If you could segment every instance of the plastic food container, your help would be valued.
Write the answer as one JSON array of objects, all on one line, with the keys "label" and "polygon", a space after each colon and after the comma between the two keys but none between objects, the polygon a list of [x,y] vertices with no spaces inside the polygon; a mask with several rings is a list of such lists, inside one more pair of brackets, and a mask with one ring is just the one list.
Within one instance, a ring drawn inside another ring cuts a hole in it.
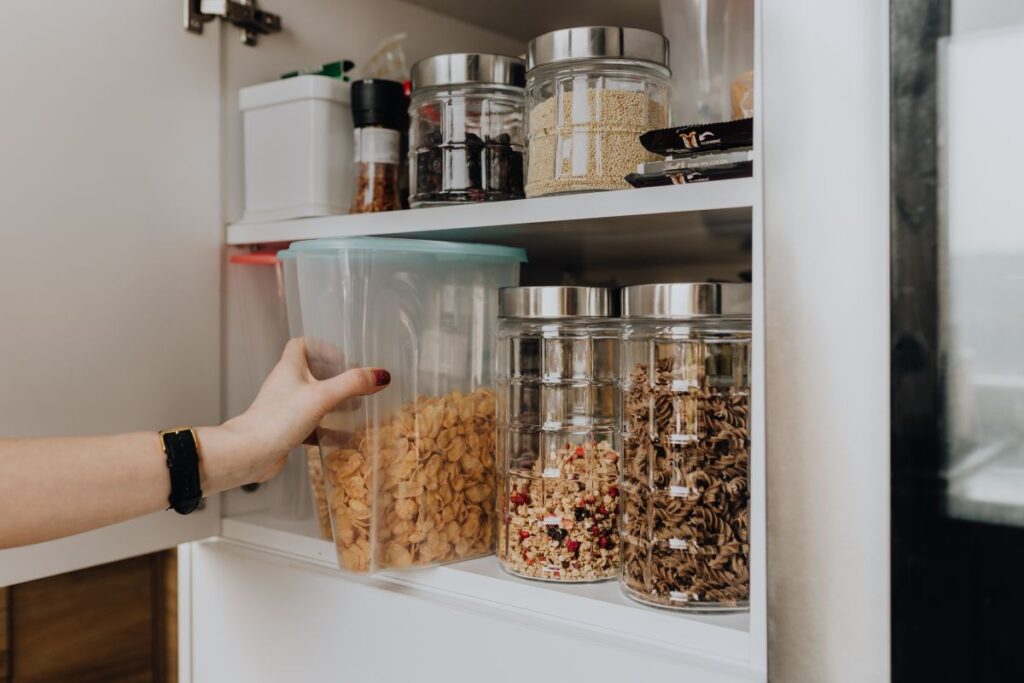
[{"label": "plastic food container", "polygon": [[625,176],[636,171],[638,164],[657,159],[640,145],[638,137],[646,131],[670,126],[670,93],[667,40],[659,34],[639,29],[615,27],[585,27],[552,31],[529,42],[526,92],[528,117],[528,156],[526,196],[628,188]]},{"label": "plastic food container", "polygon": [[749,284],[698,284],[634,285],[623,290],[622,383],[623,470],[621,531],[623,543],[621,585],[627,595],[641,602],[672,608],[708,611],[745,609],[749,603],[750,303]]},{"label": "plastic food container", "polygon": [[582,287],[519,287],[501,290],[498,338],[498,440],[500,476],[498,556],[504,569],[520,576],[551,581],[586,582],[618,576],[620,547],[618,529],[620,460],[617,434],[619,329],[611,314],[610,294],[607,289]]},{"label": "plastic food container", "polygon": [[352,156],[353,134],[349,85],[337,79],[311,75],[290,78],[243,88],[239,92],[239,104],[243,117],[245,200],[244,221],[264,221],[347,213],[351,204],[353,191]]},{"label": "plastic food container", "polygon": [[486,54],[445,54],[422,60],[414,65],[411,76],[410,179],[410,202],[413,207],[523,198],[524,104],[525,62],[517,58]]},{"label": "plastic food container", "polygon": [[302,314],[311,369],[315,377],[326,378],[352,367],[369,366],[387,368],[393,377],[390,387],[372,397],[351,401],[327,415],[318,429],[329,508],[341,568],[353,572],[369,572],[449,562],[487,554],[493,551],[495,479],[494,475],[495,401],[493,386],[494,349],[499,288],[516,284],[524,251],[502,247],[400,239],[350,238],[307,241],[291,246],[297,254]]},{"label": "plastic food container", "polygon": [[[305,468],[312,500],[306,502],[306,510],[312,509],[316,519],[321,537],[332,540],[332,533],[324,481],[322,473],[320,450],[318,446],[300,446],[299,453],[290,455],[289,468],[293,467],[293,461],[298,461],[298,470]],[[277,257],[280,267],[289,335],[294,338],[303,336],[303,331],[298,283],[298,273],[295,252],[287,250],[277,252]]]},{"label": "plastic food container", "polygon": [[[254,399],[267,376],[277,363],[290,335],[290,318],[300,312],[293,302],[288,302],[282,261],[271,250],[232,254],[229,258],[229,304],[233,310],[229,312],[229,321],[238,321],[244,366],[233,386],[240,386],[241,394],[232,398],[232,411],[245,409]],[[264,500],[271,514],[279,518],[296,520],[308,518],[311,512],[304,455],[298,448],[290,454],[286,466],[273,482],[266,486],[269,492]],[[252,485],[252,491],[260,485]]]}]

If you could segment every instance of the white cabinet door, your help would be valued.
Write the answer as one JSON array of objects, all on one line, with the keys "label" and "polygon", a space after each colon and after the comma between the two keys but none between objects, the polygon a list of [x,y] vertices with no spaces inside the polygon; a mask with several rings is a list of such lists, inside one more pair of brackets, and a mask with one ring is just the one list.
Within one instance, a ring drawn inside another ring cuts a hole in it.
[{"label": "white cabinet door", "polygon": [[[5,3],[0,35],[0,221],[0,437],[87,434],[156,429],[182,424],[209,424],[220,420],[220,263],[223,239],[221,218],[219,32],[213,24],[201,38],[182,30],[181,1],[109,0],[105,2]],[[0,586],[161,549],[219,532],[216,500],[205,511],[184,518],[168,512],[51,543],[0,552]]]}]

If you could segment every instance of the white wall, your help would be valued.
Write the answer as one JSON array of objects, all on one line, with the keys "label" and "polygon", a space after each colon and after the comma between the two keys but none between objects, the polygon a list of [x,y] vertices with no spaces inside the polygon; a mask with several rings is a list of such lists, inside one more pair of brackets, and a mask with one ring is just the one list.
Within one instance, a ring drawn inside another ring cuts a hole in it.
[{"label": "white wall", "polygon": [[808,3],[803,0],[763,1],[763,91],[767,361],[769,675],[781,683],[883,682],[889,679],[889,368],[888,1]]}]

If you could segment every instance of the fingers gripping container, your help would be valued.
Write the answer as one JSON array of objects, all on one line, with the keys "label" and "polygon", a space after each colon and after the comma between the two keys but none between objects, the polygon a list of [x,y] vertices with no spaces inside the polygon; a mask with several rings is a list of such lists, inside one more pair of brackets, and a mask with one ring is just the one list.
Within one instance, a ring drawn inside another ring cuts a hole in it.
[{"label": "fingers gripping container", "polygon": [[400,239],[346,238],[296,243],[302,315],[311,372],[322,380],[354,367],[381,367],[391,371],[391,386],[373,396],[348,400],[326,416],[318,429],[328,504],[341,569],[361,573],[451,562],[493,552],[495,484],[495,403],[493,375],[499,287],[516,285],[524,251],[503,247]]},{"label": "fingers gripping container", "polygon": [[[241,379],[244,383],[236,408],[241,410],[248,406],[256,396],[266,378],[275,366],[290,336],[289,318],[299,310],[288,308],[282,262],[274,252],[258,251],[233,254],[229,259],[229,301],[240,319],[241,344],[244,358],[245,371]],[[295,520],[305,519],[310,516],[311,506],[303,451],[297,449],[289,454],[284,468],[267,487],[267,499],[270,513],[279,518]]]},{"label": "fingers gripping container", "polygon": [[[312,510],[315,515],[321,537],[329,540],[333,538],[327,506],[327,502],[321,466],[321,458],[319,446],[304,445],[300,447],[298,454],[290,456],[289,467],[292,467],[292,459],[298,459],[300,471],[304,466],[308,483],[308,493],[313,497],[309,501],[309,495],[303,496],[302,504],[305,510]],[[297,263],[294,251],[284,250],[277,253],[282,282],[289,336],[295,338],[303,336],[303,330],[299,297]],[[300,490],[307,491],[305,487],[300,486]]]}]

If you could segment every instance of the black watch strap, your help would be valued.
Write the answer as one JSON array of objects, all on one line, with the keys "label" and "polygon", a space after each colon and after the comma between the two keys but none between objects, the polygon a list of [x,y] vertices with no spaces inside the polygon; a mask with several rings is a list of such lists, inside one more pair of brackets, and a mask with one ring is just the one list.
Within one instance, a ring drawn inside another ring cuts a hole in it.
[{"label": "black watch strap", "polygon": [[169,508],[183,515],[193,512],[199,505],[202,499],[202,494],[200,478],[198,444],[194,431],[190,428],[184,427],[160,432],[160,434],[170,478],[171,489],[169,497]]}]

